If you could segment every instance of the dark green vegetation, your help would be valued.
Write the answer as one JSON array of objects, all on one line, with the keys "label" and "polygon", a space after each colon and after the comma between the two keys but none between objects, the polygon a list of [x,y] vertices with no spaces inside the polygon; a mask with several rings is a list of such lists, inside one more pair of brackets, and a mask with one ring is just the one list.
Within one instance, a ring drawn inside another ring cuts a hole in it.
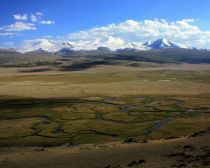
[{"label": "dark green vegetation", "polygon": [[98,97],[74,99],[5,99],[1,98],[0,107],[0,146],[52,146],[61,145],[67,143],[90,143],[116,141],[121,141],[129,137],[135,137],[141,140],[146,139],[158,139],[189,135],[202,130],[205,130],[210,127],[210,98],[207,94],[206,96],[190,97],[146,96],[128,96],[119,98],[111,97]]}]

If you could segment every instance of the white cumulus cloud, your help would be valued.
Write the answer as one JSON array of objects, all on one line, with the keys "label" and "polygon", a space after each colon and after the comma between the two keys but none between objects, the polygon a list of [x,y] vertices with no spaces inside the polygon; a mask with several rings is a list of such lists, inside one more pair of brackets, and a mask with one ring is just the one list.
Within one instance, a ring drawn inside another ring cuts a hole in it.
[{"label": "white cumulus cloud", "polygon": [[0,36],[11,36],[15,34],[11,32],[0,32]]},{"label": "white cumulus cloud", "polygon": [[166,38],[170,40],[190,46],[205,47],[210,48],[209,40],[210,38],[210,30],[202,30],[197,26],[195,24],[196,20],[192,19],[186,19],[180,20],[173,22],[169,22],[163,19],[155,19],[151,20],[147,20],[141,21],[129,20],[116,24],[116,23],[105,26],[99,27],[94,28],[87,30],[69,34],[68,37],[71,40],[82,41],[80,40],[87,41],[94,40],[100,38],[105,38],[110,36],[120,38],[126,41],[131,42],[140,42],[142,43],[146,41],[154,40],[158,38]]},{"label": "white cumulus cloud", "polygon": [[28,18],[27,14],[22,14],[24,15],[19,14],[15,14],[14,16],[13,14],[14,19],[19,21],[23,20],[21,21],[26,21]]},{"label": "white cumulus cloud", "polygon": [[38,21],[38,17],[36,15],[32,14],[31,17],[31,21],[33,22],[37,22]]},{"label": "white cumulus cloud", "polygon": [[8,32],[15,32],[19,31],[32,30],[36,30],[35,24],[31,23],[27,23],[20,21],[22,22],[16,22],[13,24],[3,27],[4,30]]},{"label": "white cumulus cloud", "polygon": [[[13,23],[9,25],[0,25],[0,36],[8,36],[17,35],[16,31],[17,32],[31,30],[36,30],[39,24],[43,24],[48,25],[55,24],[55,21],[49,20],[43,20],[44,14],[41,12],[35,12],[37,13],[29,14],[17,14],[13,15],[13,16],[16,21]],[[30,20],[30,21],[28,20],[29,18]]]},{"label": "white cumulus cloud", "polygon": [[35,15],[39,16],[43,16],[45,15],[41,12],[36,12]]},{"label": "white cumulus cloud", "polygon": [[39,22],[42,24],[47,24],[48,25],[55,24],[55,21],[49,20],[43,20]]},{"label": "white cumulus cloud", "polygon": [[37,22],[41,20],[44,16],[45,15],[41,12],[37,12],[33,14],[31,14],[31,21],[33,22]]}]

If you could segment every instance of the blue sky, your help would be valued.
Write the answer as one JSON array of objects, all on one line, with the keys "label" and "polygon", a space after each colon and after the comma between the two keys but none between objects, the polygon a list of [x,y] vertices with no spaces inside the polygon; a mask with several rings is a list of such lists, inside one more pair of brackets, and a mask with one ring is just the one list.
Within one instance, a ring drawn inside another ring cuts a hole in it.
[{"label": "blue sky", "polygon": [[[107,26],[114,23],[117,24],[123,23],[127,20],[131,20],[145,24],[144,21],[149,20],[154,21],[155,18],[160,19],[164,19],[168,24],[172,24],[174,22],[189,19],[193,19],[193,21],[185,22],[191,26],[195,26],[204,33],[199,35],[199,40],[202,41],[198,44],[195,44],[195,37],[191,40],[188,36],[188,40],[177,37],[173,34],[172,36],[163,34],[168,38],[175,38],[176,41],[181,42],[185,42],[191,45],[199,45],[207,46],[209,41],[204,41],[210,37],[210,0],[192,0],[188,1],[184,0],[178,0],[174,1],[170,0],[94,0],[0,0],[0,46],[13,45],[18,45],[24,40],[38,39],[42,38],[65,39],[73,40],[70,38],[72,33],[77,33],[84,30],[87,32],[93,28],[100,28],[103,26]],[[138,30],[138,37],[133,37],[135,35],[128,33],[125,35],[108,32],[110,34],[126,40],[142,41],[147,40],[146,37],[141,37],[139,33],[143,31]],[[156,37],[160,37],[162,34],[153,35],[151,30],[151,36],[147,39],[150,40]],[[31,19],[32,15],[36,17],[37,20],[33,22]],[[160,31],[166,31],[162,26]],[[79,34],[76,40],[80,40],[78,37],[83,34]],[[187,31],[192,31],[192,27]],[[129,39],[128,34],[129,35],[133,36]],[[27,19],[23,17],[26,15]]]}]

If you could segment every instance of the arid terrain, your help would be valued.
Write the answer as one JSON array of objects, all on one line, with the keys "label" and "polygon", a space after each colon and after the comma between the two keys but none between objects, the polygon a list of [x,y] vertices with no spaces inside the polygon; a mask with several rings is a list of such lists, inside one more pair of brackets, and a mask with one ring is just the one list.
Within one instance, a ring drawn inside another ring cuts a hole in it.
[{"label": "arid terrain", "polygon": [[171,62],[160,63],[153,61],[115,60],[107,63],[99,57],[95,58],[84,57],[78,58],[54,56],[7,56],[1,55],[0,72],[0,167],[10,168],[17,167],[23,168],[76,167],[110,168],[115,167],[146,167],[150,168],[169,167],[210,167],[210,82],[210,64],[198,63],[194,64],[185,62],[181,63]]},{"label": "arid terrain", "polygon": [[19,148],[15,147],[11,148],[2,148],[0,152],[1,155],[0,160],[0,166],[6,168],[16,167],[25,168],[31,167],[32,168],[49,168],[53,167],[60,168],[123,168],[131,167],[136,168],[160,168],[200,167],[205,168],[209,167],[210,157],[210,130],[196,134],[192,137],[188,137],[166,140],[159,140],[146,142],[132,143],[122,143],[118,142],[114,143],[109,143],[89,144],[73,146],[65,146],[42,148],[44,147],[32,147],[28,148],[24,147]]}]

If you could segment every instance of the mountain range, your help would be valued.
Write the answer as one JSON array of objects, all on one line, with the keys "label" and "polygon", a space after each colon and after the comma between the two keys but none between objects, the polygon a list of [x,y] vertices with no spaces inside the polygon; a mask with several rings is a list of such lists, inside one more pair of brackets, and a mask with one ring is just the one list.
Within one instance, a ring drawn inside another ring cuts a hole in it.
[{"label": "mountain range", "polygon": [[44,39],[40,39],[28,41],[27,42],[26,44],[16,49],[0,49],[1,52],[16,52],[34,54],[49,54],[64,55],[68,55],[74,52],[80,53],[99,54],[105,54],[113,52],[135,52],[145,50],[153,50],[174,49],[197,49],[195,48],[190,48],[182,44],[177,44],[179,43],[172,42],[164,38],[155,40],[156,41],[149,41],[143,44],[134,42],[126,42],[123,40],[119,38],[112,37],[108,37],[108,38],[101,39],[97,39],[93,41],[78,42],[64,41]]},{"label": "mountain range", "polygon": [[105,48],[111,51],[122,50],[133,50],[131,51],[138,50],[156,50],[172,48],[189,48],[184,45],[172,42],[164,38],[153,41],[149,41],[143,44],[134,42],[126,42],[123,40],[119,38],[112,37],[108,37],[108,38],[101,39],[97,39],[93,41],[78,42],[64,41],[60,41],[44,39],[38,39],[34,41],[31,41],[19,48],[17,50],[22,53],[30,52],[34,51],[39,53],[42,52],[63,53],[70,52],[71,50],[75,51],[82,50],[96,50],[97,48],[100,50]]},{"label": "mountain range", "polygon": [[[65,41],[39,40],[32,44],[27,48],[25,47],[24,53],[20,53],[19,50],[14,49],[10,48],[6,49],[0,49],[0,54],[1,58],[8,60],[19,59],[23,60],[31,58],[36,59],[32,56],[47,56],[44,58],[58,56],[66,57],[65,59],[69,57],[73,60],[87,60],[81,65],[76,65],[76,67],[81,67],[92,66],[92,61],[94,65],[107,64],[112,64],[117,62],[126,61],[139,62],[144,61],[144,62],[167,63],[190,63],[197,64],[201,63],[210,64],[210,50],[205,49],[189,48],[179,44],[171,42],[165,39],[158,39],[158,40],[147,42],[141,45],[141,47],[135,43],[126,43],[119,40],[118,42],[124,46],[119,47],[116,42],[115,50],[105,45],[98,46],[97,43],[91,45],[98,48],[84,48],[78,49],[76,44]],[[106,44],[110,44],[113,39],[107,39]],[[3,66],[12,66],[7,64]],[[73,68],[71,67],[63,67],[66,68]],[[38,57],[36,58],[42,58]]]}]

